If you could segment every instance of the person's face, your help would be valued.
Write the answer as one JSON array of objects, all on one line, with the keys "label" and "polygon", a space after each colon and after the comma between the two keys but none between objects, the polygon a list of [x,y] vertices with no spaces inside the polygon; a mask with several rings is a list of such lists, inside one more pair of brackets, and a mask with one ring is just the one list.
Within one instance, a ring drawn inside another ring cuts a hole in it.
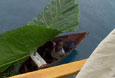
[{"label": "person's face", "polygon": [[63,46],[63,42],[61,42],[57,44],[57,50],[60,50]]}]

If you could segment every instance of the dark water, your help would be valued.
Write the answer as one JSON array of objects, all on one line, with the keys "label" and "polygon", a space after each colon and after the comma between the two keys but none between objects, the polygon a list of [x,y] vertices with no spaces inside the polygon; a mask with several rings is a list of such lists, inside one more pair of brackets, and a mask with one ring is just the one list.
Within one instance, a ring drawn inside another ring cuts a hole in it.
[{"label": "dark water", "polygon": [[72,59],[71,61],[75,61],[78,60],[86,58],[90,55],[99,43],[107,36],[109,32],[115,28],[115,0],[79,0],[81,14],[80,17],[79,30],[78,28],[77,32],[86,31],[90,32],[89,33],[89,34],[86,39],[82,42],[78,48],[76,49],[78,53],[77,53],[76,57],[74,54],[75,53],[73,53],[65,59],[66,60],[61,63],[65,63],[70,62],[70,60],[71,59]]},{"label": "dark water", "polygon": [[[79,60],[81,59],[88,58],[88,57],[96,47],[103,38],[114,28],[115,28],[115,0],[79,0],[79,1],[81,12],[79,27],[79,28],[76,32],[88,31],[89,33],[89,35],[87,37],[73,53],[65,59],[62,63],[67,63],[73,61]],[[9,30],[17,28],[24,25],[30,20],[34,17],[37,16],[40,11],[41,10],[42,10],[49,1],[52,1],[50,0],[0,0],[0,33],[2,33]]]}]

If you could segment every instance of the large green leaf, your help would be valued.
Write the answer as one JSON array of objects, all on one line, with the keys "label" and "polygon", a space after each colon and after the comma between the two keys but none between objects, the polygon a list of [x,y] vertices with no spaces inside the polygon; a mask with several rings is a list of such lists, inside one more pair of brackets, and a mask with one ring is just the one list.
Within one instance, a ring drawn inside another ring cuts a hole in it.
[{"label": "large green leaf", "polygon": [[30,53],[30,52],[34,52],[35,50],[46,42],[54,38],[57,34],[61,33],[61,32],[54,29],[48,28],[46,28],[42,26],[25,26],[21,28],[20,28],[10,31],[7,32],[0,35],[0,72],[2,72],[8,68],[10,66],[15,63],[23,60],[29,57]]},{"label": "large green leaf", "polygon": [[75,31],[77,29],[79,20],[80,13],[79,4],[78,6],[78,1],[76,0],[53,0],[52,2],[48,4],[44,10],[40,12],[40,14],[31,21],[26,24],[29,25],[40,25],[53,28],[56,29],[66,32]]}]

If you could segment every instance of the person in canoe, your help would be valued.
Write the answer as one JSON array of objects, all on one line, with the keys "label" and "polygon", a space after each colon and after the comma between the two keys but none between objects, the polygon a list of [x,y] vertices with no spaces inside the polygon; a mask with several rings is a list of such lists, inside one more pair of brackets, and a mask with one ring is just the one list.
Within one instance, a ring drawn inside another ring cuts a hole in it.
[{"label": "person in canoe", "polygon": [[56,41],[54,42],[55,41],[50,41],[46,43],[41,47],[38,49],[38,52],[43,58],[47,63],[51,63],[55,61],[65,55],[65,52],[63,48],[63,41],[61,40]]},{"label": "person in canoe", "polygon": [[59,40],[55,42],[53,42],[54,46],[53,51],[52,49],[51,55],[53,58],[58,59],[65,55],[65,52],[63,48],[63,43],[64,45],[63,40]]}]

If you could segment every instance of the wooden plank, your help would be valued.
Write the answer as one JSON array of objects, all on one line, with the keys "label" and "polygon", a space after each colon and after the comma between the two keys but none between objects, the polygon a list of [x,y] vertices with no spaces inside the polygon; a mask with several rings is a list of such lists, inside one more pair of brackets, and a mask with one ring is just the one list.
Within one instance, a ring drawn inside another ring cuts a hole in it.
[{"label": "wooden plank", "polygon": [[85,59],[83,60],[70,63],[57,66],[44,69],[36,71],[23,74],[15,76],[9,77],[10,78],[61,78],[73,75],[78,73],[84,64],[87,60],[88,59]]}]

